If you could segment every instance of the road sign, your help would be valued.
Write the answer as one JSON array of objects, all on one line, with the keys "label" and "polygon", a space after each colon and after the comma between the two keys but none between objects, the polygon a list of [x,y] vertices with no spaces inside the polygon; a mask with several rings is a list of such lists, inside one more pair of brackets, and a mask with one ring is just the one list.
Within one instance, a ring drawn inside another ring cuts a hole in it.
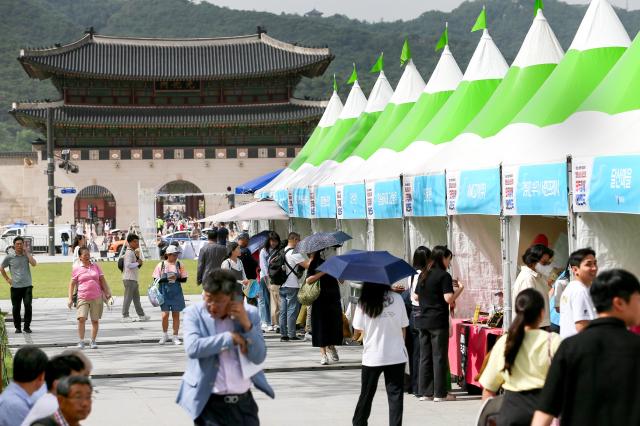
[{"label": "road sign", "polygon": [[70,187],[68,188],[63,188],[60,190],[61,194],[74,194],[77,192],[75,188]]}]

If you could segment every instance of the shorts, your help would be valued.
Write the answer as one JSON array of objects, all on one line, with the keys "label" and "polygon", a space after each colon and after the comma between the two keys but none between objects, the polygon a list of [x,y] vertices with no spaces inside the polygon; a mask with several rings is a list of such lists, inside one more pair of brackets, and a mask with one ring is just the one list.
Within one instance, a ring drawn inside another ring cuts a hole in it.
[{"label": "shorts", "polygon": [[77,319],[90,317],[91,321],[95,321],[100,320],[103,312],[103,302],[102,298],[96,298],[98,299],[88,300],[78,299],[77,310]]}]

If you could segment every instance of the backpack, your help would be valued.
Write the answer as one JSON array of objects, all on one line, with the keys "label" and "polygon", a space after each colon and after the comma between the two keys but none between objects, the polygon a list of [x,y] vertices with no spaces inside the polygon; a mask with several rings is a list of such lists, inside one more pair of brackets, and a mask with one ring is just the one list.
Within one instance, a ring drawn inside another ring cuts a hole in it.
[{"label": "backpack", "polygon": [[[120,272],[124,272],[124,259],[125,255],[123,253],[123,255],[119,257],[117,262],[117,266],[120,271]],[[141,266],[142,265],[138,265],[139,270]],[[126,251],[125,249],[125,253],[126,255]],[[131,249],[126,249],[129,250]]]},{"label": "backpack", "polygon": [[291,267],[286,261],[286,254],[294,248],[280,248],[270,255],[268,273],[270,281],[270,284],[277,285],[283,285],[291,273],[294,273],[299,280],[304,273],[304,269],[297,266]]}]

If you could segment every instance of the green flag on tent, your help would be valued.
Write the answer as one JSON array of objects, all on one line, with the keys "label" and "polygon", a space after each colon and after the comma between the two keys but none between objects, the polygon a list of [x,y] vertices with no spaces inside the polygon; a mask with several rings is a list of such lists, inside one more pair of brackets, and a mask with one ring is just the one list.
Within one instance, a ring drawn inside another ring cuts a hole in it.
[{"label": "green flag on tent", "polygon": [[373,66],[370,71],[372,73],[383,71],[384,67],[384,60],[383,53],[382,51],[377,60]]},{"label": "green flag on tent", "polygon": [[442,34],[436,45],[435,50],[437,51],[444,48],[448,43],[448,23],[446,23],[444,32]]},{"label": "green flag on tent", "polygon": [[334,92],[338,92],[338,85],[336,79],[335,72],[333,75],[333,88]]},{"label": "green flag on tent", "polygon": [[486,11],[484,5],[483,8],[476,21],[471,31],[472,32],[478,31],[479,30],[483,30],[487,28],[486,21]]},{"label": "green flag on tent", "polygon": [[401,63],[401,66],[405,65],[411,58],[411,52],[408,41],[408,37],[407,39],[406,37],[403,45],[400,59]]},{"label": "green flag on tent", "polygon": [[353,70],[351,75],[346,84],[351,84],[355,83],[358,79],[358,77],[355,62],[353,65]]},{"label": "green flag on tent", "polygon": [[534,13],[534,15],[538,13],[537,12],[538,10],[542,10],[544,9],[544,5],[543,0],[535,0]]}]

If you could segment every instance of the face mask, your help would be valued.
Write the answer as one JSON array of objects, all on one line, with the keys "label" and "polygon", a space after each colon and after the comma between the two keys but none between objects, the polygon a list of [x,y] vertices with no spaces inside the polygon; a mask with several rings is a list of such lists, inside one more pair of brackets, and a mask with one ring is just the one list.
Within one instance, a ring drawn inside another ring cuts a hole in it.
[{"label": "face mask", "polygon": [[543,265],[539,263],[535,266],[536,273],[537,272],[544,276],[548,276],[552,273],[553,269],[553,267],[551,264],[547,265]]}]

